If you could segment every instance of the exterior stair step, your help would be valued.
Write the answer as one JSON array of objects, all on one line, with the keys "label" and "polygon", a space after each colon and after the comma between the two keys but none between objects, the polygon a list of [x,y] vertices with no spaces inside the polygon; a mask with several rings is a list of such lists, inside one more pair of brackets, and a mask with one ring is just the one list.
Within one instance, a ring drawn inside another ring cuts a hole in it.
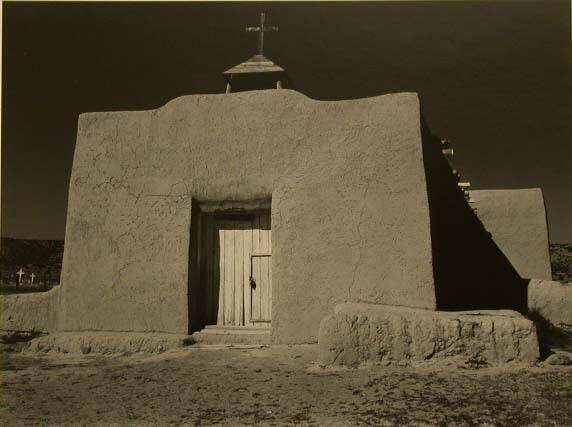
[{"label": "exterior stair step", "polygon": [[192,337],[195,342],[202,344],[270,344],[270,329],[262,327],[248,327],[218,326],[207,326],[202,330],[193,334]]}]

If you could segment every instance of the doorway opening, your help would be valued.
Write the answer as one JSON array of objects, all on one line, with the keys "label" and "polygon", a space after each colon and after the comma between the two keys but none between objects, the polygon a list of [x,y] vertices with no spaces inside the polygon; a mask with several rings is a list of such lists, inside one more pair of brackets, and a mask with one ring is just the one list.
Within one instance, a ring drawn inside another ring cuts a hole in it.
[{"label": "doorway opening", "polygon": [[243,209],[201,211],[196,248],[197,257],[194,278],[196,283],[189,296],[192,300],[193,295],[200,300],[200,304],[191,304],[191,311],[195,312],[195,319],[200,316],[201,322],[195,322],[195,330],[205,327],[236,328],[270,328],[272,315],[272,259],[271,218],[269,208]]}]

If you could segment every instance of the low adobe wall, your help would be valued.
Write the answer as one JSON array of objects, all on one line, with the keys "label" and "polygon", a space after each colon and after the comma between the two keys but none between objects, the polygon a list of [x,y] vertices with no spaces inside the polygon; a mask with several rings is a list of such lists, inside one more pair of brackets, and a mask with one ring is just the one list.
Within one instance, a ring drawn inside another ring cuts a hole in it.
[{"label": "low adobe wall", "polygon": [[477,209],[477,215],[488,231],[492,234],[492,238],[509,260],[522,278],[533,278],[547,280],[552,280],[549,250],[548,229],[544,201],[541,189],[537,188],[529,189],[491,190],[472,190],[470,193]]},{"label": "low adobe wall", "polygon": [[531,362],[538,360],[540,356],[537,332],[534,323],[516,312],[507,310],[451,312],[435,311],[367,304],[349,304],[336,305],[335,313],[324,318],[321,323],[319,340],[320,352],[320,360],[323,364],[354,365],[366,362],[397,363],[419,362],[434,359],[458,357],[479,363],[503,363],[512,361]]},{"label": "low adobe wall", "polygon": [[1,311],[0,315],[1,321],[1,330],[11,332],[49,332],[57,329],[57,318],[60,287],[56,287],[46,292],[6,295],[0,296]]},{"label": "low adobe wall", "polygon": [[87,354],[91,353],[108,354],[114,354],[151,353],[160,353],[189,345],[189,339],[186,335],[122,332],[58,332],[39,337],[31,342],[25,351],[34,353],[41,352]]},{"label": "low adobe wall", "polygon": [[572,283],[565,283],[543,280],[533,279],[529,281],[528,290],[528,307],[531,312],[540,316],[555,326],[560,327],[572,328]]}]

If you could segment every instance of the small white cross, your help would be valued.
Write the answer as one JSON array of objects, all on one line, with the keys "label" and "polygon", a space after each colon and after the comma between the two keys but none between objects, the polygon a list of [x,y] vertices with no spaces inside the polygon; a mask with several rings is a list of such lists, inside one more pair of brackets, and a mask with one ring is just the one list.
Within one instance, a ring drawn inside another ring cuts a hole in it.
[{"label": "small white cross", "polygon": [[33,273],[31,273],[31,279],[30,283],[33,284],[34,282],[34,278],[37,276]]},{"label": "small white cross", "polygon": [[21,284],[22,282],[22,277],[25,273],[23,271],[21,267],[20,270],[16,273],[19,277],[18,283]]}]

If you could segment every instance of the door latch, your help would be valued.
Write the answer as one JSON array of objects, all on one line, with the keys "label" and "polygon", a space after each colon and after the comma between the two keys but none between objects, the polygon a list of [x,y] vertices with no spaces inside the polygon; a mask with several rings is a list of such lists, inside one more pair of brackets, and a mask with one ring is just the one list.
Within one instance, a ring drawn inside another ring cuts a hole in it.
[{"label": "door latch", "polygon": [[250,286],[252,289],[256,289],[256,283],[253,277],[251,275],[249,279]]}]

